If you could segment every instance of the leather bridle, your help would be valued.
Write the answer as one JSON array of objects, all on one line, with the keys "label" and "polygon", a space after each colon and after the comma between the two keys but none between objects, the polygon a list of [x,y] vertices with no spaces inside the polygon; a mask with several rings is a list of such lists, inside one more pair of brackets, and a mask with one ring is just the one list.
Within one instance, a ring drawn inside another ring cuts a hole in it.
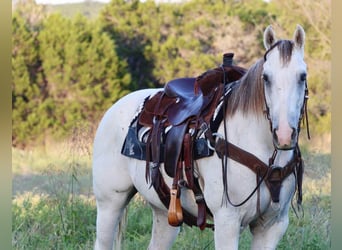
[{"label": "leather bridle", "polygon": [[[257,213],[260,214],[260,187],[264,180],[270,192],[273,203],[279,203],[280,190],[283,182],[289,175],[293,173],[296,179],[297,199],[297,204],[300,208],[302,200],[302,183],[304,166],[297,140],[294,149],[294,154],[291,160],[283,167],[275,166],[274,163],[276,157],[279,149],[275,147],[274,151],[267,164],[262,161],[252,154],[227,141],[227,129],[226,120],[223,116],[224,132],[224,138],[215,138],[209,128],[205,133],[205,135],[211,145],[214,146],[216,152],[222,163],[222,171],[224,191],[222,202],[228,201],[231,206],[238,207],[244,205],[257,191]],[[241,202],[236,204],[231,201],[228,194],[227,161],[228,157],[251,169],[256,175],[256,188]],[[305,92],[303,104],[297,130],[299,136],[301,120],[305,117],[308,138],[310,139],[307,108],[308,92],[307,82],[305,79]],[[231,87],[227,86],[226,76],[224,74],[224,83],[227,91],[225,92],[224,101],[225,102],[222,106],[224,116],[226,115],[227,101],[229,94],[236,83],[230,83]],[[272,125],[269,112],[269,109],[266,103],[266,117],[270,121],[271,133],[272,131]],[[264,59],[266,59],[267,53],[277,45],[273,45],[265,54]]]},{"label": "leather bridle", "polygon": [[[301,112],[297,127],[297,131],[298,135],[299,135],[301,127],[300,123],[303,122],[303,126],[304,124],[306,126],[307,134],[307,138],[310,139],[311,139],[309,127],[308,116],[307,106],[307,102],[309,98],[309,93],[308,89],[307,80],[305,80],[305,88],[302,107],[301,108]],[[268,106],[266,101],[266,97],[264,97],[265,103],[265,108],[264,113],[270,124],[270,129],[273,134],[272,127],[273,129],[272,121],[270,115],[270,110]],[[292,148],[288,148],[287,150],[294,149]],[[303,119],[304,117],[305,115],[305,120]]]}]

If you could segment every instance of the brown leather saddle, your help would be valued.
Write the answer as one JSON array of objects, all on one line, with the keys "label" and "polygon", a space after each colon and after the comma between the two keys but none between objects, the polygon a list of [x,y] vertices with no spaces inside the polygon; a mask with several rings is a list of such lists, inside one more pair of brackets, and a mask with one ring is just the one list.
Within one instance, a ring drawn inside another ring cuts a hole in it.
[{"label": "brown leather saddle", "polygon": [[160,153],[155,153],[161,145],[161,130],[169,126],[171,127],[165,142],[166,151],[164,152],[165,168],[170,177],[174,177],[174,170],[177,168],[175,162],[179,157],[184,136],[187,129],[191,128],[194,134],[198,130],[204,121],[208,124],[224,91],[224,85],[238,80],[247,71],[243,68],[232,65],[233,53],[224,54],[224,60],[229,59],[228,63],[224,64],[220,67],[207,71],[196,78],[181,78],[172,80],[165,85],[164,89],[146,101],[143,109],[139,116],[138,121],[141,125],[151,128],[150,138],[150,147],[152,156],[151,160],[157,163],[160,159]]},{"label": "brown leather saddle", "polygon": [[[216,108],[222,105],[227,108],[224,102],[233,88],[239,84],[239,79],[245,74],[246,70],[232,64],[233,54],[225,54],[223,66],[207,71],[196,78],[180,78],[168,82],[163,89],[145,101],[144,106],[138,117],[133,120],[123,147],[122,153],[127,156],[132,157],[131,152],[137,151],[145,153],[133,158],[146,159],[146,180],[153,186],[162,202],[168,210],[169,225],[178,226],[184,222],[191,226],[195,225],[202,229],[213,226],[206,223],[206,213],[210,213],[205,201],[198,179],[194,173],[194,160],[198,159],[194,147],[199,140],[201,135],[205,133],[205,139],[209,140],[210,145],[214,147],[219,158],[228,157],[246,166],[256,173],[258,184],[249,197],[239,204],[230,204],[237,207],[244,204],[255,192],[259,192],[259,185],[264,181],[269,189],[273,202],[279,202],[279,196],[282,181],[293,172],[296,176],[298,189],[298,205],[302,199],[302,187],[303,163],[298,145],[293,158],[287,165],[282,168],[273,166],[274,159],[277,151],[271,157],[268,165],[261,161],[255,156],[221,138],[215,139],[213,135],[217,130],[224,117],[224,109]],[[180,196],[182,188],[187,188],[193,191],[198,208],[197,217],[193,215],[181,207]],[[143,143],[137,145],[135,127],[149,127],[148,137]],[[163,161],[165,171],[173,180],[171,190],[166,184],[160,170],[160,165]],[[224,192],[228,199],[227,187],[224,180]],[[260,203],[258,194],[257,211],[260,212]],[[131,136],[127,137],[132,131]],[[204,144],[208,146],[205,140]]]},{"label": "brown leather saddle", "polygon": [[[150,129],[146,145],[146,179],[154,187],[158,194],[160,199],[169,210],[169,225],[178,226],[184,221],[189,225],[196,225],[203,229],[208,226],[206,223],[206,213],[208,210],[206,205],[193,168],[194,157],[193,148],[195,139],[203,132],[203,128],[208,128],[214,112],[220,100],[224,94],[226,84],[239,80],[247,70],[232,64],[233,58],[233,53],[224,54],[224,58],[222,66],[208,71],[196,78],[183,78],[175,79],[167,83],[162,91],[160,91],[146,101],[138,119],[139,124]],[[198,207],[198,214],[197,218],[190,214],[181,207],[180,200],[180,193],[182,187],[193,189]],[[165,183],[160,171],[160,164],[163,158],[164,166],[166,173],[173,178],[173,183],[170,191]]]}]

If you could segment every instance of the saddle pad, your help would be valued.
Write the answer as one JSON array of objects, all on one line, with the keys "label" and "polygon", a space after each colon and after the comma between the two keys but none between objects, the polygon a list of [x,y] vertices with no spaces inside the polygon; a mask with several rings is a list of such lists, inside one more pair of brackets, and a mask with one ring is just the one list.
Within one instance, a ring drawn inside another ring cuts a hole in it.
[{"label": "saddle pad", "polygon": [[[130,126],[124,142],[122,147],[121,154],[122,154],[128,157],[140,160],[146,160],[146,143],[139,141],[137,127]],[[200,138],[195,140],[194,145],[194,159],[200,159],[206,157],[212,156],[214,153],[214,151],[208,148],[207,142],[205,138]],[[161,143],[160,156],[160,162],[164,162],[164,155],[165,145]]]}]

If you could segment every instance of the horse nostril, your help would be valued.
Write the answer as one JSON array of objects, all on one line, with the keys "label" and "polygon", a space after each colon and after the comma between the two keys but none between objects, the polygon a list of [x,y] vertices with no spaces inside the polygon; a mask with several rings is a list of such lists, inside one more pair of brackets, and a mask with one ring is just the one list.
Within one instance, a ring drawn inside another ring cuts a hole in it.
[{"label": "horse nostril", "polygon": [[283,150],[291,149],[293,145],[295,145],[297,139],[298,133],[296,129],[288,127],[289,128],[280,130],[278,128],[274,128],[272,131],[273,137],[273,143],[276,148]]}]

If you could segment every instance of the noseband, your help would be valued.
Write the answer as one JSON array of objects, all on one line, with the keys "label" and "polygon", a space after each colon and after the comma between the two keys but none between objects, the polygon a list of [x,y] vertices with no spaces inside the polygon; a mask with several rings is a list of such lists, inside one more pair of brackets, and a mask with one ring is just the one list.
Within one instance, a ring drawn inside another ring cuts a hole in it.
[{"label": "noseband", "polygon": [[[307,80],[305,80],[305,90],[303,98],[303,104],[301,108],[301,112],[297,127],[297,132],[299,136],[300,128],[301,128],[300,124],[303,119],[303,125],[305,124],[306,125],[307,135],[308,139],[311,139],[310,135],[308,117],[307,106],[307,102],[309,98],[309,91],[308,89]],[[270,110],[268,106],[266,101],[266,97],[264,95],[265,105],[265,109],[264,114],[265,112],[266,117],[269,121],[270,125],[270,129],[273,134],[272,127],[273,127],[272,122],[270,115]],[[268,49],[265,53],[263,59],[264,57],[264,63],[266,62],[267,58],[267,54],[276,47],[280,44],[281,40],[279,40]],[[305,115],[305,122],[304,122],[303,118]],[[292,149],[294,148],[289,148],[289,150]],[[295,143],[298,144],[298,143],[299,142]]]}]

